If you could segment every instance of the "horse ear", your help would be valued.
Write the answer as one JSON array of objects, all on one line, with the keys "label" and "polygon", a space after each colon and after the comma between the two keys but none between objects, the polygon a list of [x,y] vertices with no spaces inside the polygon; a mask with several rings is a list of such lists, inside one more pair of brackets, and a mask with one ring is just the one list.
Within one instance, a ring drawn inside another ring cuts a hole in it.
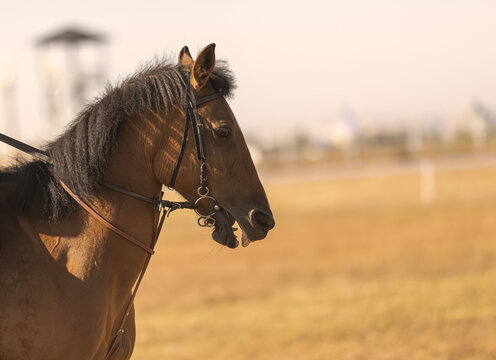
[{"label": "horse ear", "polygon": [[197,58],[193,65],[191,82],[193,87],[198,90],[206,85],[215,67],[215,44],[213,43],[204,48],[200,53]]},{"label": "horse ear", "polygon": [[178,64],[185,70],[190,70],[194,63],[194,62],[187,46],[184,46],[181,50],[178,57]]}]

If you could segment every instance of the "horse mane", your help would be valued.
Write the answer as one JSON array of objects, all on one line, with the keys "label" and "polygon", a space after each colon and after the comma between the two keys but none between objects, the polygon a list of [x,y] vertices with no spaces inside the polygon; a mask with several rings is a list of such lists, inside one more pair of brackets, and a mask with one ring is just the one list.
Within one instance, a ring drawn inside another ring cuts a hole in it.
[{"label": "horse mane", "polygon": [[[181,75],[179,66],[171,64],[168,60],[155,60],[144,65],[135,74],[128,77],[113,86],[107,86],[103,95],[84,107],[68,127],[64,133],[44,147],[50,158],[50,162],[39,160],[20,162],[13,166],[0,170],[0,183],[15,183],[14,188],[9,197],[9,202],[18,213],[25,215],[35,214],[44,220],[53,222],[72,213],[78,206],[75,202],[62,188],[55,178],[61,179],[77,194],[84,199],[93,193],[98,187],[106,168],[107,162],[117,143],[121,124],[131,116],[146,116],[151,111],[167,114],[174,104],[181,104],[185,101],[186,85]],[[226,62],[221,60],[216,62],[216,67],[211,76],[210,81],[215,90],[223,93],[225,97],[230,97],[235,87],[234,77]]]}]

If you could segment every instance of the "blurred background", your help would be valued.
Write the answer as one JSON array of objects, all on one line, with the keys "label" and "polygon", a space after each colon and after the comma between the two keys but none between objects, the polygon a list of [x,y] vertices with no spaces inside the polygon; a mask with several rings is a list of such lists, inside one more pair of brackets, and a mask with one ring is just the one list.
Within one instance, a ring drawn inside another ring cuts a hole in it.
[{"label": "blurred background", "polygon": [[[495,2],[485,0],[463,1],[422,0],[330,1],[192,1],[185,3],[161,1],[89,1],[74,3],[63,1],[0,1],[0,132],[38,146],[59,135],[85,103],[101,93],[106,83],[115,83],[155,56],[175,59],[182,46],[188,45],[194,56],[205,45],[215,41],[217,56],[228,60],[240,86],[230,103],[245,134],[275,215],[276,227],[265,240],[234,251],[213,243],[207,231],[197,228],[193,214],[175,214],[169,220],[136,303],[138,332],[134,359],[496,359],[496,99]],[[0,165],[5,165],[18,155],[0,144]]]}]

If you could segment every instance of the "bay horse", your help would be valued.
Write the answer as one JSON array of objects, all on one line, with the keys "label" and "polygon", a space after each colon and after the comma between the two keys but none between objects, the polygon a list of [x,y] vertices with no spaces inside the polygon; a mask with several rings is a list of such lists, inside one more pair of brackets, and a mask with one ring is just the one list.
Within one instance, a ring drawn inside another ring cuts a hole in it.
[{"label": "bay horse", "polygon": [[[163,184],[171,186],[196,207],[203,225],[213,226],[212,238],[231,249],[239,245],[233,226],[236,220],[242,231],[243,243],[263,239],[274,225],[272,212],[238,124],[226,100],[235,88],[233,76],[226,63],[215,59],[215,44],[209,44],[193,59],[187,47],[181,50],[177,65],[163,60],[150,64],[117,85],[106,90],[105,94],[84,109],[61,136],[44,147],[45,157],[40,156],[0,170],[0,359],[129,359],[133,351],[135,336],[133,286],[140,281],[157,237],[158,211],[146,200],[154,199],[155,206]],[[188,130],[188,117],[196,127]],[[97,215],[82,208],[87,204]],[[110,226],[124,230],[120,234]],[[125,235],[137,242],[126,241]],[[194,136],[186,137],[192,131]]]}]

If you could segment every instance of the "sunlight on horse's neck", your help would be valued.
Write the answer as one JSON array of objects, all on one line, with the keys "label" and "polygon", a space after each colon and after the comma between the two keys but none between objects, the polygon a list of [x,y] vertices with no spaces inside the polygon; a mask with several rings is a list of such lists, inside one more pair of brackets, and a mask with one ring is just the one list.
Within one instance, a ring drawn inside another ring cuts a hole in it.
[{"label": "sunlight on horse's neck", "polygon": [[[146,258],[146,253],[135,245],[104,227],[97,221],[82,211],[78,214],[56,224],[50,225],[53,229],[42,230],[42,240],[55,261],[66,267],[71,274],[82,281],[96,283],[100,286],[112,289],[114,299],[126,298],[125,294],[130,290]],[[161,187],[155,176],[152,163],[153,148],[159,134],[153,122],[144,119],[132,118],[124,123],[119,135],[118,144],[108,161],[108,166],[104,176],[104,180],[134,192],[151,197],[159,194]],[[124,194],[102,187],[98,194],[85,200],[106,219],[119,228],[149,246],[153,237],[155,222],[157,214],[150,203],[135,199]],[[62,228],[82,217],[88,219],[79,226],[81,232],[77,234],[78,241],[74,241],[74,234],[67,236],[52,236],[48,234],[60,234]]]},{"label": "sunlight on horse's neck", "polygon": [[110,157],[104,177],[105,180],[114,184],[149,197],[157,195],[160,190],[160,184],[155,177],[153,169],[152,160],[153,147],[156,140],[156,135],[157,131],[150,121],[143,121],[138,118],[131,118],[124,123],[119,136],[117,148]]},{"label": "sunlight on horse's neck", "polygon": [[184,114],[177,109],[173,109],[167,118],[165,118],[159,114],[152,111],[150,120],[151,126],[159,135],[156,140],[153,165],[156,176],[166,185],[170,184],[170,180],[179,155],[184,128]]}]

